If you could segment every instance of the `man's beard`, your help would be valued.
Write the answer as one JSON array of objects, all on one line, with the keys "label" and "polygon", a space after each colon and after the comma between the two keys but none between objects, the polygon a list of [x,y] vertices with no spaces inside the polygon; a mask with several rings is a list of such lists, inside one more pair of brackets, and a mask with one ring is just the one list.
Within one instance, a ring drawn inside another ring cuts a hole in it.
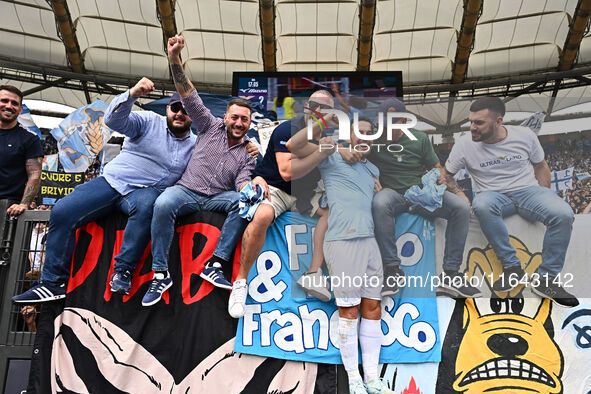
[{"label": "man's beard", "polygon": [[190,124],[186,125],[187,126],[180,127],[174,126],[172,121],[171,120],[167,118],[167,125],[169,130],[176,136],[181,136],[185,134],[190,128]]},{"label": "man's beard", "polygon": [[[241,140],[244,136],[248,130],[245,131],[245,130],[232,129],[227,126],[226,126],[228,138],[230,139],[237,140]],[[234,131],[238,131],[240,134],[240,136],[236,136]]]},{"label": "man's beard", "polygon": [[494,134],[494,126],[491,125],[491,126],[489,129],[482,133],[477,133],[478,139],[476,140],[475,141],[473,137],[472,139],[476,142],[481,142],[490,139]]},{"label": "man's beard", "polygon": [[16,112],[11,115],[10,117],[6,117],[3,113],[4,112],[0,112],[0,122],[5,123],[10,123],[14,121],[18,118],[18,114]]}]

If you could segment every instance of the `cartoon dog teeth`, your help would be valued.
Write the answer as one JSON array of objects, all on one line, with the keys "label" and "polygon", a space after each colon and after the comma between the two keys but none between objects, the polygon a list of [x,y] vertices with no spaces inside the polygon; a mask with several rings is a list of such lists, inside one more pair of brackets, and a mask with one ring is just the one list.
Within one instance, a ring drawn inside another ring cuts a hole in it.
[{"label": "cartoon dog teeth", "polygon": [[455,391],[466,394],[495,392],[512,393],[562,393],[561,377],[563,369],[563,358],[558,346],[553,340],[553,328],[550,318],[551,304],[548,299],[531,298],[509,299],[502,300],[494,299],[466,299],[463,314],[463,327],[465,331],[458,350],[455,368],[456,375],[453,385]]}]

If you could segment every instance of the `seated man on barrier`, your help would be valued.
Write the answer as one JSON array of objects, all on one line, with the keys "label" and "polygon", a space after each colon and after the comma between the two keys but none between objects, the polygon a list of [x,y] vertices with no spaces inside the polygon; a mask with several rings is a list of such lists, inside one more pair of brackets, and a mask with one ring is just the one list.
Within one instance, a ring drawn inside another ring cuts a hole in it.
[{"label": "seated man on barrier", "polygon": [[[325,186],[329,205],[328,227],[324,244],[324,251],[339,312],[339,346],[343,363],[349,379],[349,389],[351,394],[359,394],[392,393],[379,378],[378,365],[383,335],[381,324],[381,296],[383,280],[383,271],[379,248],[374,236],[374,227],[371,209],[374,193],[379,191],[379,169],[364,157],[352,164],[345,162],[341,155],[335,153],[335,144],[317,144],[307,141],[307,133],[304,129],[292,138],[290,147],[295,153],[304,149],[324,151],[329,155],[318,166]],[[358,151],[370,148],[371,142],[363,140],[352,130],[349,146]],[[360,135],[372,134],[373,126],[368,118],[359,118],[358,125]],[[358,366],[358,343],[361,347],[365,384],[360,376]],[[362,316],[360,325],[358,330],[358,319],[359,309]],[[315,137],[320,138],[319,132]]]},{"label": "seated man on barrier", "polygon": [[65,297],[67,283],[70,273],[70,263],[75,243],[76,229],[114,211],[119,211],[129,216],[120,252],[116,257],[115,272],[111,280],[111,291],[128,293],[131,286],[131,277],[137,263],[150,239],[150,224],[155,200],[165,188],[174,184],[181,176],[191,155],[196,138],[190,131],[191,120],[184,111],[178,95],[171,97],[165,117],[149,111],[131,112],[134,102],[140,97],[154,90],[154,84],[148,78],[142,78],[134,87],[113,99],[105,113],[104,122],[110,128],[127,136],[120,154],[105,166],[103,175],[76,187],[73,192],[58,201],[51,213],[47,237],[45,262],[39,284],[12,299],[17,303],[35,303],[57,300]]},{"label": "seated man on barrier", "polygon": [[[304,179],[313,168],[327,156],[327,152],[321,152],[317,151],[303,159],[293,157],[286,145],[292,134],[306,128],[308,115],[304,115],[284,122],[275,128],[271,136],[264,158],[255,169],[254,175],[262,178],[269,184],[269,194],[256,209],[253,219],[244,231],[240,261],[240,267],[237,277],[233,284],[228,306],[228,313],[235,318],[244,316],[247,291],[247,276],[252,266],[258,257],[264,244],[267,230],[276,218],[284,212],[294,209],[296,205],[296,198],[292,192],[292,179],[302,179],[307,186],[310,182]],[[331,93],[325,90],[318,90],[311,95],[308,102],[306,111],[320,107],[325,108],[333,108],[334,102]],[[324,117],[329,123],[331,117]],[[315,185],[308,189],[312,191]]]},{"label": "seated man on barrier", "polygon": [[[470,208],[465,195],[452,177],[445,178],[442,167],[430,141],[425,133],[413,129],[409,130],[417,140],[413,140],[400,129],[394,129],[389,140],[385,129],[380,140],[381,146],[374,145],[368,158],[380,171],[380,181],[383,188],[373,199],[372,209],[375,226],[375,238],[378,243],[384,266],[385,285],[381,295],[386,296],[398,293],[398,279],[405,275],[400,266],[401,260],[398,254],[395,237],[396,217],[404,212],[411,212],[430,219],[443,218],[447,220],[447,228],[445,236],[445,248],[443,262],[444,275],[442,285],[460,296],[473,297],[480,295],[480,291],[465,280],[452,280],[460,275],[459,270],[463,260],[463,253],[468,232],[470,217]],[[439,183],[448,185],[442,196],[442,205],[432,211],[418,205],[412,205],[405,196],[405,192],[414,185],[421,185],[423,175],[434,167],[440,171]],[[378,112],[384,115],[389,112],[405,112],[406,108],[403,102],[394,97],[381,103]],[[345,159],[350,161],[359,159],[359,153],[340,152]],[[407,118],[398,118],[397,123],[406,124]],[[384,118],[384,129],[387,123]]]},{"label": "seated man on barrier", "polygon": [[508,231],[502,218],[516,213],[528,220],[542,222],[548,227],[543,241],[542,262],[535,276],[531,278],[532,291],[563,306],[574,307],[580,302],[560,285],[560,273],[563,267],[574,220],[573,210],[550,189],[550,170],[544,159],[544,152],[536,135],[529,128],[518,126],[503,126],[505,106],[501,99],[496,97],[484,97],[472,102],[469,115],[471,136],[460,138],[453,147],[445,166],[448,173],[453,174],[466,167],[474,181],[476,190],[473,206],[482,230],[503,266],[504,273],[493,284],[493,291],[509,291],[521,284],[525,276],[515,250],[510,244]]},{"label": "seated man on barrier", "polygon": [[[168,260],[170,247],[174,234],[175,221],[178,217],[199,211],[214,211],[228,214],[212,257],[208,260],[200,276],[218,287],[232,289],[231,283],[223,276],[222,264],[229,261],[248,222],[247,220],[239,216],[239,191],[251,181],[251,176],[257,160],[247,152],[248,139],[246,135],[251,124],[251,107],[249,102],[241,99],[234,99],[229,102],[223,119],[215,117],[204,105],[196,90],[184,73],[180,57],[180,53],[185,44],[183,37],[177,35],[169,39],[167,49],[172,75],[184,107],[196,126],[198,133],[193,153],[185,170],[179,181],[159,196],[155,203],[152,221],[152,267],[155,272],[152,282],[142,301],[142,305],[149,306],[157,303],[165,290],[173,284],[168,269]],[[266,187],[260,178],[252,182]]]},{"label": "seated man on barrier", "polygon": [[17,88],[10,85],[0,85],[0,199],[8,199],[10,204],[6,212],[12,216],[18,216],[27,209],[36,197],[40,186],[41,165],[43,157],[43,151],[38,136],[21,126],[17,120],[22,110],[23,93]]}]

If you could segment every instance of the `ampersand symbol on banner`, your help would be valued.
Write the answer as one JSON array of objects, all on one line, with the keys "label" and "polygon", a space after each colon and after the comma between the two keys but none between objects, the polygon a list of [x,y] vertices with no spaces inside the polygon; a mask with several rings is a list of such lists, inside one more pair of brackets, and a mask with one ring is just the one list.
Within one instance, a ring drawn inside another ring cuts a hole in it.
[{"label": "ampersand symbol on banner", "polygon": [[279,301],[283,296],[283,292],[287,287],[286,283],[281,280],[276,284],[272,279],[281,271],[282,265],[281,260],[276,252],[268,250],[260,254],[257,260],[256,266],[258,275],[251,280],[249,286],[249,294],[254,300],[260,303],[265,303],[271,300]]}]

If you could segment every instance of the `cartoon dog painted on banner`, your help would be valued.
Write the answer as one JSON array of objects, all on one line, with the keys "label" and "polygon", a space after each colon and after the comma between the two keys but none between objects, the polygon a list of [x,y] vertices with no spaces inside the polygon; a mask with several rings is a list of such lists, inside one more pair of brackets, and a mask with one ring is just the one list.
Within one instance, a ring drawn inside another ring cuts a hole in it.
[{"label": "cartoon dog painted on banner", "polygon": [[[523,284],[509,293],[505,292],[496,294],[496,297],[476,299],[457,300],[443,346],[442,361],[439,368],[437,386],[437,393],[463,393],[470,394],[497,391],[516,393],[563,393],[562,378],[564,360],[560,349],[554,340],[554,330],[551,318],[551,300],[535,298],[522,298]],[[491,273],[494,281],[502,271],[501,265],[490,245],[483,249],[475,248],[468,253],[468,276],[475,275],[479,268],[488,280]],[[511,243],[516,249],[523,268],[530,275],[541,265],[541,253],[532,254],[522,242],[515,237],[511,237]]]},{"label": "cartoon dog painted on banner", "polygon": [[[455,378],[453,384],[454,391],[465,393],[477,393],[510,388],[512,392],[562,393],[561,377],[563,370],[563,359],[560,349],[553,340],[553,327],[550,319],[551,303],[548,299],[526,299],[520,298],[503,300],[493,299],[467,299],[463,308],[462,323],[465,330],[455,362]],[[526,300],[540,304],[532,318],[524,310]],[[490,308],[485,305],[488,301]]]},{"label": "cartoon dog painted on banner", "polygon": [[[478,268],[485,276],[486,282],[492,290],[492,284],[490,280],[492,274],[493,283],[499,278],[503,271],[502,265],[494,251],[490,243],[484,249],[476,248],[471,249],[468,254],[467,263],[468,268],[466,273],[468,277],[476,275]],[[524,243],[514,236],[509,236],[510,244],[515,248],[517,257],[521,262],[522,268],[530,277],[538,268],[542,262],[542,256],[540,252],[532,253],[527,248]],[[524,290],[524,285],[520,284],[509,292],[496,292],[496,296],[502,298],[518,296]]]}]

